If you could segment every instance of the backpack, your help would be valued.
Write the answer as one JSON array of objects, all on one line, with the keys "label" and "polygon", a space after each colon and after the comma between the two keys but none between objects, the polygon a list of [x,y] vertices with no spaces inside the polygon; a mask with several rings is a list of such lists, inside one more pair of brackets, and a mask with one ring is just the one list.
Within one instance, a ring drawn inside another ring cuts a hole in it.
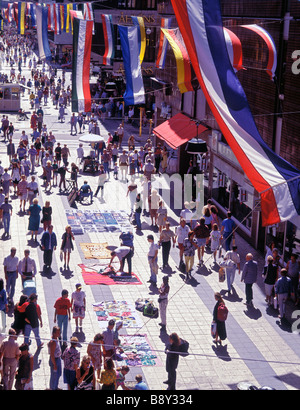
[{"label": "backpack", "polygon": [[143,311],[143,315],[147,317],[153,318],[157,318],[158,316],[158,308],[153,305],[153,303],[149,303],[145,305]]},{"label": "backpack", "polygon": [[219,305],[217,311],[217,319],[220,321],[226,321],[228,314],[228,308],[222,303],[220,304]]},{"label": "backpack", "polygon": [[181,343],[180,343],[178,351],[182,354],[179,355],[183,356],[187,356],[189,354],[188,352],[189,346],[189,342],[183,339],[179,339],[181,340]]}]

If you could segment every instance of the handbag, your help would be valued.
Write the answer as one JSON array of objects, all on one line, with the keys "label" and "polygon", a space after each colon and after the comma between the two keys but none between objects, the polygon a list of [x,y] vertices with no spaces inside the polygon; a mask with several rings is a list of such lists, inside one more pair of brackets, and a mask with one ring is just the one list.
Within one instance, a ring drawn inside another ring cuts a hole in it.
[{"label": "handbag", "polygon": [[60,254],[60,260],[62,263],[63,259],[63,252],[61,249]]},{"label": "handbag", "polygon": [[214,339],[215,338],[217,330],[217,326],[216,322],[213,321],[211,324],[211,335]]}]

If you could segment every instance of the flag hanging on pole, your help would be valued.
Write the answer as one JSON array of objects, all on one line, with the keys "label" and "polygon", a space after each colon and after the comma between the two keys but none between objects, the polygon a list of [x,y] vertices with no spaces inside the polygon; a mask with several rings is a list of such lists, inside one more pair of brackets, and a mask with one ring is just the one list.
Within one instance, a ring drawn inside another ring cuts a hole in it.
[{"label": "flag hanging on pole", "polygon": [[72,33],[73,35],[73,19],[75,18],[79,18],[83,19],[83,15],[81,11],[77,10],[70,10],[71,23]]},{"label": "flag hanging on pole", "polygon": [[26,6],[26,2],[18,2],[18,34],[24,35],[25,31],[25,16]]},{"label": "flag hanging on pole", "polygon": [[172,48],[176,60],[177,70],[177,85],[181,93],[184,93],[188,91],[194,91],[191,82],[192,77],[191,70],[191,64],[190,59],[188,54],[181,34],[178,27],[174,29],[161,29],[162,32]]},{"label": "flag hanging on pole", "polygon": [[139,16],[131,16],[133,23],[137,28],[138,26],[138,38],[140,50],[139,49],[140,60],[141,65],[142,63],[144,58],[146,47],[146,37],[145,26],[143,17]]},{"label": "flag hanging on pole", "polygon": [[54,34],[60,34],[61,27],[60,20],[60,9],[58,4],[54,3],[47,5],[48,9],[48,28],[49,30],[54,32]]},{"label": "flag hanging on pole", "polygon": [[231,65],[225,43],[220,5],[219,0],[171,0],[178,24],[184,40],[195,72],[202,90],[223,134],[245,173],[256,190],[260,195],[261,202],[262,222],[265,226],[288,220],[300,227],[300,171],[272,151],[264,141],[258,131],[244,91]]},{"label": "flag hanging on pole", "polygon": [[265,42],[268,48],[268,61],[266,70],[272,81],[275,77],[275,73],[277,65],[277,56],[276,47],[273,39],[271,35],[263,28],[255,24],[251,24],[249,25],[244,25],[240,26],[243,27],[253,31],[261,37]]},{"label": "flag hanging on pole", "polygon": [[[156,61],[156,68],[160,68],[160,69],[164,68],[167,51],[167,46],[168,42],[162,30],[161,30],[160,34],[159,45],[158,53]],[[161,28],[169,29],[171,26],[172,17],[170,18],[162,18],[161,21]]]},{"label": "flag hanging on pole", "polygon": [[91,97],[89,80],[90,74],[90,61],[91,55],[92,35],[93,21],[81,19],[74,17],[73,22],[73,51],[72,74],[72,112],[91,112]]},{"label": "flag hanging on pole", "polygon": [[29,16],[31,20],[31,27],[36,28],[36,5],[32,3],[30,3]]},{"label": "flag hanging on pole", "polygon": [[120,36],[122,53],[123,57],[123,62],[125,71],[126,83],[126,90],[123,97],[126,106],[130,105],[145,104],[145,94],[142,74],[141,69],[139,48],[138,37],[138,27],[134,26],[118,26]]},{"label": "flag hanging on pole", "polygon": [[14,12],[13,3],[8,3],[7,12],[7,18],[9,23],[11,23],[14,19]]},{"label": "flag hanging on pole", "polygon": [[[84,3],[83,6],[83,18],[87,20],[92,20],[94,21],[94,17],[93,12],[92,3]],[[93,34],[95,34],[94,26],[94,22],[93,24]]]},{"label": "flag hanging on pole", "polygon": [[51,52],[49,44],[48,35],[48,10],[46,6],[41,6],[43,5],[36,4],[36,14],[37,36],[38,40],[39,58],[42,60],[51,58]]},{"label": "flag hanging on pole", "polygon": [[112,65],[112,61],[114,57],[115,53],[114,46],[114,34],[112,20],[112,15],[102,14],[101,17],[104,37],[105,47],[105,52],[104,52],[102,64],[107,65]]}]

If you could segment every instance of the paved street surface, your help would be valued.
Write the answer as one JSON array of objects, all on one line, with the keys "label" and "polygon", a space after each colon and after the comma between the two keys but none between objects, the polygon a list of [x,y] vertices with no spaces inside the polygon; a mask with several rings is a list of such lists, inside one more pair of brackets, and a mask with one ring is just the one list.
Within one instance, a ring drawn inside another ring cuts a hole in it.
[{"label": "paved street surface", "polygon": [[[219,283],[218,270],[210,253],[205,253],[204,266],[200,268],[195,264],[192,280],[185,282],[178,268],[179,252],[177,246],[171,250],[170,269],[163,272],[159,269],[158,282],[160,286],[164,274],[168,274],[171,287],[167,312],[167,333],[160,331],[159,319],[150,319],[137,312],[144,325],[138,329],[126,329],[121,332],[128,335],[145,334],[160,362],[157,366],[132,367],[125,380],[132,381],[137,373],[141,373],[151,390],[161,390],[166,388],[165,354],[164,350],[170,333],[175,332],[190,343],[189,356],[180,358],[177,373],[177,390],[197,389],[204,390],[236,389],[239,382],[248,380],[257,386],[269,385],[277,389],[300,389],[300,361],[299,334],[291,332],[290,317],[287,322],[280,322],[277,311],[266,305],[261,276],[254,288],[254,307],[246,307],[244,287],[237,273],[232,296],[225,294],[226,282]],[[49,388],[50,371],[47,344],[54,322],[54,303],[65,287],[71,296],[77,282],[81,282],[86,295],[87,309],[81,332],[76,332],[74,319],[70,321],[68,336],[74,335],[79,337],[81,357],[86,353],[87,345],[100,330],[91,304],[97,302],[115,300],[125,300],[133,304],[139,298],[152,297],[157,306],[157,290],[148,284],[150,276],[147,255],[148,247],[147,236],[150,232],[158,239],[158,232],[152,227],[149,216],[142,217],[142,234],[135,234],[135,254],[133,258],[133,271],[142,280],[142,285],[89,286],[84,284],[79,264],[87,262],[80,247],[80,242],[91,243],[107,242],[111,246],[119,246],[119,233],[86,233],[75,236],[75,248],[71,255],[70,270],[64,270],[59,257],[59,250],[55,251],[51,274],[43,271],[43,255],[38,245],[32,241],[28,226],[28,215],[19,213],[19,200],[12,196],[13,213],[10,239],[1,239],[0,260],[8,255],[12,246],[17,247],[17,256],[21,258],[26,247],[30,247],[31,255],[37,262],[38,272],[36,277],[38,302],[42,310],[43,326],[40,332],[46,346],[37,352],[34,337],[30,349],[34,356],[33,384],[36,391]],[[112,175],[105,185],[103,202],[96,197],[92,205],[76,203],[78,209],[130,210],[129,200],[126,196],[127,182],[115,181]],[[39,193],[39,202],[42,207],[46,200],[50,200],[53,211],[52,223],[59,242],[67,224],[65,209],[70,209],[66,195],[59,193],[58,187],[53,187],[50,194],[45,191],[41,176],[41,167],[37,167],[37,175],[40,186]],[[45,122],[60,143],[68,145],[72,155],[70,163],[76,159],[77,137],[70,136],[70,106],[64,124],[58,123],[58,113],[50,101],[44,109]],[[215,304],[214,295],[215,291],[222,292],[230,313],[226,322],[228,339],[221,346],[216,346],[212,341],[210,331],[213,308]],[[259,273],[263,270],[264,257],[254,250],[238,235],[236,239],[243,266],[246,253],[252,252],[259,265]],[[29,121],[17,121],[15,115],[9,115],[16,129],[13,139],[16,144],[23,130],[30,134]],[[103,136],[117,128],[119,120],[107,120],[99,127]],[[78,180],[79,187],[86,178],[95,192],[98,176],[80,174]],[[180,220],[175,212],[168,208],[168,213],[173,230]],[[2,166],[8,165],[5,143],[0,142]],[[130,132],[138,133],[138,129],[125,124],[125,145]],[[27,91],[22,99],[22,107],[30,113]],[[15,302],[21,294],[21,282],[20,277],[17,282]],[[144,128],[138,145],[146,140],[148,129]],[[11,314],[7,319],[8,329],[13,319]],[[60,387],[66,389],[61,376]],[[289,316],[294,307],[289,303]],[[163,265],[159,251],[159,266]],[[42,225],[37,238],[41,239]],[[23,337],[18,337],[18,342],[23,343]],[[85,153],[90,149],[86,144]],[[3,268],[0,275],[4,277]],[[30,70],[25,70],[26,76]]]}]

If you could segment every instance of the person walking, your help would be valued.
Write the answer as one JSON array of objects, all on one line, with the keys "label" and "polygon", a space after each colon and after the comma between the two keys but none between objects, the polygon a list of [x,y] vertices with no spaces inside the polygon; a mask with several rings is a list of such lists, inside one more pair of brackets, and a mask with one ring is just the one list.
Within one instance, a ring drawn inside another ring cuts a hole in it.
[{"label": "person walking", "polygon": [[24,280],[31,279],[36,275],[37,271],[35,260],[29,257],[30,253],[30,249],[25,249],[24,252],[24,257],[23,259],[19,261],[18,268],[18,272],[21,276],[22,280],[23,285],[24,284]]},{"label": "person walking", "polygon": [[292,289],[291,296],[294,300],[295,302],[295,296],[297,292],[299,284],[300,262],[296,259],[298,259],[298,255],[294,253],[292,253],[290,258],[286,265],[287,273],[288,277],[291,279],[292,283]]},{"label": "person walking", "polygon": [[160,239],[159,241],[162,247],[162,269],[169,267],[169,256],[172,244],[171,241],[173,242],[173,247],[175,247],[176,241],[176,236],[174,232],[170,229],[170,222],[166,222],[166,224],[165,228],[161,231],[160,235]]},{"label": "person walking", "polygon": [[166,359],[166,370],[168,374],[168,378],[167,380],[162,383],[164,383],[168,385],[167,390],[176,390],[176,370],[178,366],[179,360],[179,356],[177,352],[179,351],[179,347],[181,343],[180,339],[177,333],[171,333],[169,337],[169,343],[166,349],[167,356]]},{"label": "person walking", "polygon": [[7,197],[6,196],[4,202],[0,207],[0,208],[3,212],[2,216],[4,231],[4,236],[9,237],[10,222],[12,214],[12,210],[13,210],[12,206],[9,202],[9,198]]},{"label": "person walking", "polygon": [[34,365],[34,359],[33,355],[29,351],[29,347],[25,342],[19,347],[20,353],[17,371],[16,376],[15,389],[23,391],[28,390],[33,390],[33,380],[32,376]]},{"label": "person walking", "polygon": [[7,295],[6,291],[4,287],[4,281],[1,277],[0,279],[0,313],[2,325],[1,332],[5,332],[6,326],[6,315],[8,311],[8,306]]},{"label": "person walking", "polygon": [[9,335],[8,340],[3,342],[0,348],[0,362],[3,361],[3,382],[4,390],[12,390],[13,384],[15,378],[18,362],[20,355],[19,345],[16,340],[17,337],[14,329],[9,329]]},{"label": "person walking", "polygon": [[61,359],[62,354],[60,345],[59,341],[60,333],[60,329],[58,326],[54,326],[52,330],[52,338],[48,344],[49,359],[50,373],[50,390],[60,390],[58,387],[60,378],[62,374],[62,370]]},{"label": "person walking", "polygon": [[13,300],[15,292],[16,278],[17,280],[18,274],[18,266],[19,260],[17,256],[16,255],[16,248],[12,247],[10,251],[10,255],[4,258],[3,264],[6,283],[6,290],[9,304],[13,304]]},{"label": "person walking", "polygon": [[68,291],[64,288],[61,293],[61,297],[60,297],[55,301],[54,308],[55,309],[54,314],[54,323],[58,322],[57,323],[57,324],[61,331],[62,335],[63,345],[67,345],[67,339],[68,323],[71,319],[71,303],[68,297]]},{"label": "person walking", "polygon": [[278,268],[273,263],[273,259],[272,255],[268,255],[267,260],[267,266],[264,267],[263,275],[265,287],[266,301],[268,305],[268,307],[271,303],[272,296],[273,294],[274,286],[278,278]]},{"label": "person walking", "polygon": [[228,289],[228,294],[230,294],[235,277],[236,269],[237,267],[239,270],[239,275],[240,273],[240,257],[237,251],[237,246],[233,245],[231,250],[227,251],[225,255],[224,256],[224,260],[230,260],[233,262],[232,266],[226,266],[227,285]]},{"label": "person walking", "polygon": [[99,172],[97,188],[94,196],[97,197],[98,194],[100,189],[101,189],[101,199],[103,198],[104,192],[104,185],[106,181],[106,174],[104,170],[104,164],[103,166],[101,163]]},{"label": "person walking", "polygon": [[231,218],[233,216],[229,210],[227,213],[227,218],[226,218],[222,221],[221,228],[221,235],[222,233],[224,240],[225,238],[225,250],[228,251],[230,250],[231,242],[235,235],[234,234],[235,224]]},{"label": "person walking", "polygon": [[79,327],[82,328],[82,322],[85,316],[86,304],[86,295],[84,291],[82,291],[82,287],[80,283],[76,283],[76,290],[72,293],[71,302],[71,309],[73,313],[73,318],[75,319],[76,329],[77,332],[78,328],[78,318],[79,320]]},{"label": "person walking", "polygon": [[64,256],[64,269],[69,269],[70,256],[71,252],[74,248],[73,242],[75,239],[70,225],[67,225],[64,233],[62,236],[61,251],[63,252]]},{"label": "person walking", "polygon": [[25,318],[24,339],[24,343],[29,344],[29,337],[32,330],[34,333],[38,349],[42,348],[44,344],[40,338],[39,331],[39,327],[43,326],[41,311],[40,307],[37,303],[37,295],[34,293],[29,296],[29,303],[24,303],[25,311]]},{"label": "person walking", "polygon": [[192,232],[191,230],[188,234],[187,238],[185,238],[183,243],[184,249],[183,253],[184,253],[185,262],[186,268],[186,280],[190,279],[192,278],[191,274],[194,264],[195,251],[196,251],[198,247],[196,238],[195,238],[193,230]]},{"label": "person walking", "polygon": [[62,355],[62,359],[64,364],[63,375],[64,383],[68,384],[68,390],[74,390],[76,383],[76,371],[80,364],[80,352],[76,348],[78,345],[78,338],[74,336],[70,339],[71,345],[64,350]]},{"label": "person walking", "polygon": [[41,247],[44,253],[43,257],[44,265],[47,269],[51,267],[53,255],[53,251],[55,251],[57,246],[57,239],[56,235],[53,231],[53,225],[50,224],[48,227],[48,230],[45,230],[41,238]]},{"label": "person walking", "polygon": [[32,206],[31,204],[28,211],[29,215],[29,219],[28,230],[31,231],[31,238],[33,241],[33,236],[35,233],[35,242],[37,242],[37,234],[39,229],[40,223],[40,214],[42,210],[42,209],[38,202],[39,202],[37,198],[34,198]]},{"label": "person walking", "polygon": [[292,283],[291,279],[287,276],[287,271],[284,267],[280,272],[281,276],[277,281],[275,284],[275,295],[278,299],[279,313],[278,317],[282,320],[285,316],[286,306],[286,302],[290,293],[292,292]]},{"label": "person walking", "polygon": [[52,208],[50,204],[50,201],[46,201],[45,204],[42,209],[42,219],[41,221],[43,224],[44,231],[46,231],[49,226],[51,225],[52,217]]},{"label": "person walking", "polygon": [[194,233],[197,240],[198,250],[198,254],[199,264],[202,264],[204,261],[204,254],[206,242],[210,235],[210,231],[208,227],[205,223],[205,218],[201,217],[199,221],[199,222],[194,229]]},{"label": "person walking", "polygon": [[161,331],[166,331],[166,313],[168,302],[168,297],[170,290],[169,282],[169,278],[168,276],[164,276],[163,278],[163,282],[159,289],[158,288],[159,294],[158,302],[159,304],[159,310],[161,319],[161,323],[158,324],[161,326]]},{"label": "person walking", "polygon": [[216,262],[216,260],[217,252],[221,244],[221,240],[222,236],[218,228],[218,226],[215,222],[212,227],[212,230],[210,234],[211,250],[213,253],[214,259],[215,264]]},{"label": "person walking", "polygon": [[75,117],[75,113],[72,113],[71,120],[70,118],[71,128],[70,135],[73,135],[73,128],[75,131],[75,135],[77,135],[77,124],[78,120],[76,116]]},{"label": "person walking", "polygon": [[216,323],[216,332],[215,336],[214,343],[222,345],[222,341],[226,339],[227,337],[225,322],[224,318],[219,314],[219,310],[225,307],[225,310],[227,310],[225,303],[220,293],[216,292],[214,296],[215,296],[216,303],[214,307],[213,314],[213,322]]},{"label": "person walking", "polygon": [[188,237],[188,233],[190,232],[190,227],[186,224],[186,220],[182,218],[181,217],[179,226],[177,226],[175,232],[179,250],[179,254],[180,262],[181,264],[183,261],[183,257],[184,247],[183,243],[185,238]]},{"label": "person walking", "polygon": [[110,358],[113,357],[114,353],[114,332],[115,320],[111,319],[108,323],[107,329],[103,332],[103,356],[105,360]]},{"label": "person walking", "polygon": [[100,374],[102,362],[102,348],[103,336],[100,332],[94,336],[93,341],[91,341],[88,345],[87,350],[87,354],[90,356],[92,364],[94,368],[97,373],[97,378],[100,378]]},{"label": "person walking", "polygon": [[241,281],[245,283],[246,303],[246,305],[252,305],[253,295],[253,288],[252,290],[253,285],[257,280],[257,270],[258,272],[257,262],[253,260],[253,255],[249,252],[246,256],[246,262],[243,268],[242,274]]},{"label": "person walking", "polygon": [[150,268],[150,280],[147,282],[150,282],[153,286],[157,286],[158,265],[157,260],[158,262],[158,254],[159,246],[154,241],[154,236],[152,235],[147,235],[147,240],[150,245],[148,252],[148,261]]}]

